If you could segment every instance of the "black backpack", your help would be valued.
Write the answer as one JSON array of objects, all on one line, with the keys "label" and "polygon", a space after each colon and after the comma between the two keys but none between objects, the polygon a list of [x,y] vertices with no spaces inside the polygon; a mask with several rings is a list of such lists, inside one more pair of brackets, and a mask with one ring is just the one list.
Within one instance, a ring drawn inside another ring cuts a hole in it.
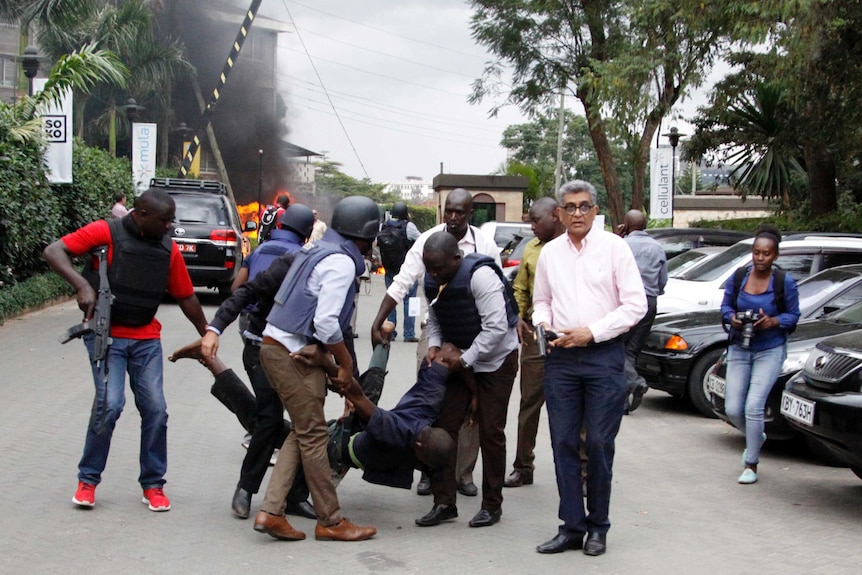
[{"label": "black backpack", "polygon": [[[773,285],[777,309],[779,314],[786,312],[785,285],[786,271],[781,269],[773,269]],[[735,306],[742,286],[742,282],[746,274],[751,268],[751,266],[738,268],[735,272],[732,279],[733,285],[733,293],[732,300]],[[795,332],[795,326],[788,331],[788,334]]]},{"label": "black backpack", "polygon": [[261,216],[260,221],[260,226],[258,234],[258,243],[262,243],[269,240],[271,235],[272,230],[276,228],[276,216],[281,206],[268,206]]},{"label": "black backpack", "polygon": [[385,222],[377,236],[377,243],[380,254],[381,262],[387,273],[393,274],[397,274],[400,270],[410,246],[406,231],[407,225],[407,221],[390,219]]}]

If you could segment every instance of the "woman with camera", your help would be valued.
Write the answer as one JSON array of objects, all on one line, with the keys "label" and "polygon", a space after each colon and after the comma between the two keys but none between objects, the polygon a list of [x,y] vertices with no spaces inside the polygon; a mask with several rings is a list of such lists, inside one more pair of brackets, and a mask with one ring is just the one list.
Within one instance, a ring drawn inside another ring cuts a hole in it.
[{"label": "woman with camera", "polygon": [[766,438],[763,419],[765,403],[786,356],[787,336],[794,330],[800,315],[796,281],[780,269],[773,269],[773,264],[779,254],[780,231],[775,227],[763,224],[757,228],[752,249],[752,266],[738,273],[727,282],[721,309],[723,322],[730,325],[730,344],[727,356],[725,412],[736,428],[744,431],[746,438],[746,448],[743,454],[744,469],[738,480],[739,484],[751,484],[757,481],[757,468],[761,447]]}]

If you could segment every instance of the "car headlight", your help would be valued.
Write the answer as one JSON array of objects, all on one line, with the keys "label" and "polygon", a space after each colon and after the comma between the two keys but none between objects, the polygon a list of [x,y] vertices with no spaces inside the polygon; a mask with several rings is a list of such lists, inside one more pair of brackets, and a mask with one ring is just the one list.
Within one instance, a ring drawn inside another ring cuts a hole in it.
[{"label": "car headlight", "polygon": [[665,349],[676,351],[683,351],[688,349],[688,344],[682,337],[677,334],[674,334],[668,338],[664,345]]},{"label": "car headlight", "polygon": [[803,350],[801,351],[788,353],[788,354],[782,365],[781,372],[782,374],[800,371],[804,368],[811,350]]}]

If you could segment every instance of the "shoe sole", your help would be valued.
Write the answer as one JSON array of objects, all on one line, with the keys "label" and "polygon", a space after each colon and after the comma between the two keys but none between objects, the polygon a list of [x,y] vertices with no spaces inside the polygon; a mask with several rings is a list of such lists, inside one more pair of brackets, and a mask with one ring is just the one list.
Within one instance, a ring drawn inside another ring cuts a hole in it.
[{"label": "shoe sole", "polygon": [[90,509],[94,508],[95,504],[95,502],[91,502],[87,501],[79,500],[74,497],[73,496],[72,502],[76,505],[82,508],[89,509]]},{"label": "shoe sole", "polygon": [[165,512],[171,509],[170,505],[167,506],[157,507],[152,506],[147,498],[143,497],[141,502],[147,505],[149,509],[154,512]]},{"label": "shoe sole", "polygon": [[254,531],[261,533],[266,534],[278,540],[289,541],[298,541],[306,539],[304,536],[288,536],[279,534],[259,524],[254,524]]}]

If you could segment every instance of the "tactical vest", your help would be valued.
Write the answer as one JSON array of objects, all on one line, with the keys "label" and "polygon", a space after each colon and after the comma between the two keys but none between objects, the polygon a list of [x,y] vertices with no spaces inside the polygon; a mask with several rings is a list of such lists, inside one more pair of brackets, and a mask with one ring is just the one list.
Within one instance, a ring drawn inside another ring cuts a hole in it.
[{"label": "tactical vest", "polygon": [[[311,341],[315,332],[313,321],[317,303],[317,296],[311,293],[307,286],[315,266],[326,257],[335,254],[344,254],[350,256],[355,265],[355,279],[365,271],[364,258],[354,243],[330,228],[325,233],[321,241],[306,244],[298,253],[287,275],[275,297],[275,303],[267,318],[268,323],[286,332],[303,335]],[[354,300],[358,285],[355,281],[350,284],[339,318],[339,324],[343,331],[349,326],[355,304]]]},{"label": "tactical vest", "polygon": [[424,281],[424,290],[430,306],[432,306],[444,340],[452,343],[461,349],[469,348],[482,329],[480,316],[470,286],[472,276],[475,270],[481,267],[488,266],[495,271],[503,285],[507,317],[509,328],[518,324],[518,309],[511,288],[492,258],[482,254],[472,253],[463,256],[459,269],[440,294],[438,296],[439,285],[427,272]]},{"label": "tactical vest", "polygon": [[302,241],[297,234],[288,230],[283,230],[277,229],[272,231],[270,240],[260,245],[255,251],[255,256],[251,261],[249,268],[249,280],[254,279],[258,273],[268,268],[275,259],[286,253],[299,251],[302,246]]},{"label": "tactical vest", "polygon": [[[154,318],[167,289],[173,240],[167,235],[159,240],[151,240],[140,236],[139,231],[130,214],[120,219],[113,219],[108,221],[113,246],[111,263],[108,269],[108,278],[111,292],[115,298],[111,307],[111,322],[134,327],[148,325]],[[99,277],[91,258],[85,266],[83,274],[93,288],[98,292],[99,286]]]}]

